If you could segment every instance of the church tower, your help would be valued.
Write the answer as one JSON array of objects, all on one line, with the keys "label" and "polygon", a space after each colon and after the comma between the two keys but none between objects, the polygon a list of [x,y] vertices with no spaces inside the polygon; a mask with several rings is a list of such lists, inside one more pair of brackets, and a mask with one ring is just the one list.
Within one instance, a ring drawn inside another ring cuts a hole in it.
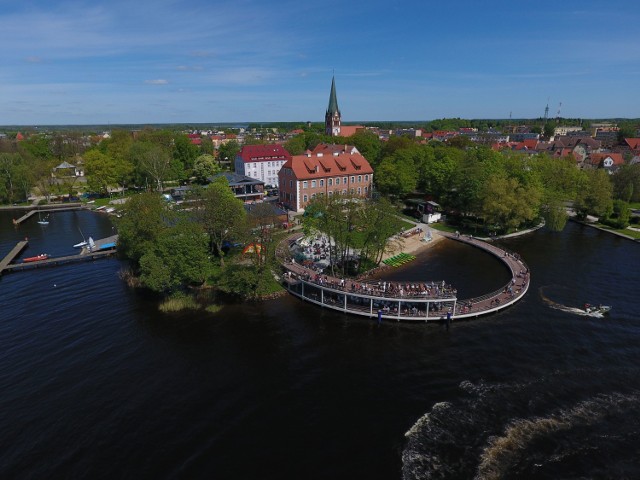
[{"label": "church tower", "polygon": [[325,134],[331,136],[340,136],[341,120],[341,114],[338,106],[335,85],[335,79],[333,76],[332,81],[329,103],[325,116]]}]

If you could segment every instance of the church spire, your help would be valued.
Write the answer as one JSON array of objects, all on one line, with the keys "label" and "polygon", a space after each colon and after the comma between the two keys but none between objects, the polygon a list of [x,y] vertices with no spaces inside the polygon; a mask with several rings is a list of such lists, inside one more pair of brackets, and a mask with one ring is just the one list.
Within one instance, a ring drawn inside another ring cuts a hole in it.
[{"label": "church spire", "polygon": [[332,77],[332,82],[329,103],[325,116],[325,133],[330,136],[337,136],[340,134],[341,114],[338,105],[335,84],[335,77]]},{"label": "church spire", "polygon": [[332,80],[331,90],[330,95],[329,104],[327,109],[327,113],[334,115],[336,114],[340,115],[340,111],[339,111],[336,92],[335,83],[335,77],[333,77]]}]

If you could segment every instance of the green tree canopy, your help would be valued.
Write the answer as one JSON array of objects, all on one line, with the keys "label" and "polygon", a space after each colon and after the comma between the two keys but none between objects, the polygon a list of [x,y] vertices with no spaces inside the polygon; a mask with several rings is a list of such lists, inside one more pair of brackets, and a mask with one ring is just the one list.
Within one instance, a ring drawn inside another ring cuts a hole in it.
[{"label": "green tree canopy", "polygon": [[209,237],[212,253],[219,256],[221,265],[224,264],[223,242],[228,241],[233,241],[242,236],[245,223],[246,213],[242,201],[236,198],[230,188],[226,178],[218,176],[209,186],[193,191],[193,214],[195,219],[202,227]]},{"label": "green tree canopy", "polygon": [[118,231],[118,251],[133,262],[137,266],[142,256],[153,248],[158,238],[176,222],[176,213],[169,208],[167,203],[159,193],[147,192],[131,197],[124,205],[121,218],[116,219],[116,224]]},{"label": "green tree canopy", "polygon": [[221,168],[212,155],[208,154],[204,154],[198,156],[195,160],[193,168],[193,173],[195,177],[197,182],[201,183],[205,183],[209,177],[211,177],[220,172]]},{"label": "green tree canopy", "polygon": [[186,220],[181,220],[174,225],[162,230],[140,259],[140,279],[143,285],[156,292],[169,293],[179,289],[186,285],[204,283],[209,271],[209,264],[207,238],[199,224]]}]

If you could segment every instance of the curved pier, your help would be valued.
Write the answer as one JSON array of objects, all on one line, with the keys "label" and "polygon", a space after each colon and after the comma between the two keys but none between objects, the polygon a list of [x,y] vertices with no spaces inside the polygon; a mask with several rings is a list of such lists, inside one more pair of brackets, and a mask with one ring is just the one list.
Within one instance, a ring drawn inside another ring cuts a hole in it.
[{"label": "curved pier", "polygon": [[369,282],[341,279],[318,273],[287,258],[292,245],[304,235],[300,233],[289,236],[278,248],[285,269],[284,282],[290,293],[304,300],[332,310],[373,318],[401,321],[442,321],[450,313],[452,319],[472,318],[496,312],[514,304],[524,296],[529,286],[529,271],[525,263],[516,255],[494,245],[470,237],[444,232],[437,232],[442,236],[474,246],[494,255],[508,267],[511,273],[511,281],[497,290],[472,299],[459,300],[455,289],[443,281],[420,283],[388,283],[384,281]]}]

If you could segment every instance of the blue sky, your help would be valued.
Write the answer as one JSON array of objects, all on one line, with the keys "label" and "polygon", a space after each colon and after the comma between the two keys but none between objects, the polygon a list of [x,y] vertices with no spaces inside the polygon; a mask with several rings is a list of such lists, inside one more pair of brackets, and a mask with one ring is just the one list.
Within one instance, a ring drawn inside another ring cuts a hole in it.
[{"label": "blue sky", "polygon": [[427,120],[446,117],[487,118],[533,118],[542,116],[548,101],[550,116],[555,116],[561,101],[561,116],[586,118],[607,117],[640,117],[640,11],[635,1],[549,1],[465,0],[453,1],[269,0],[200,1],[156,0],[100,1],[0,0],[0,125],[217,122],[322,121],[334,72],[343,122],[383,120]]}]

